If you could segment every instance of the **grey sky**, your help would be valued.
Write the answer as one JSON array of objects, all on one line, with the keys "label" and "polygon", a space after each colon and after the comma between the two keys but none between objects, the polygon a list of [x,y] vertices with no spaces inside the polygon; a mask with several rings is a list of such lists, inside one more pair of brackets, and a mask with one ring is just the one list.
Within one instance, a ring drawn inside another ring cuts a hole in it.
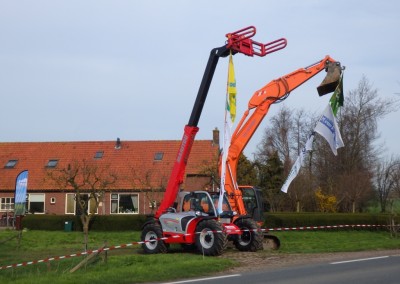
[{"label": "grey sky", "polygon": [[[346,65],[344,80],[344,91],[355,89],[364,74],[383,97],[395,97],[400,91],[400,78],[398,74],[400,34],[399,1],[350,1],[346,0],[330,1],[241,1],[237,0],[203,1],[101,1],[97,0],[87,1],[12,1],[0,0],[0,141],[66,141],[113,140],[119,137],[123,140],[180,140],[189,117],[211,48],[224,46],[225,34],[252,25],[256,26],[258,34],[252,39],[264,43],[283,37],[287,39],[288,45],[285,49],[265,57],[249,57],[239,54],[234,57],[238,94],[238,120],[243,113],[250,97],[254,92],[272,80],[321,60],[327,54]],[[200,131],[195,139],[211,139],[212,130],[217,127],[222,131],[228,60],[221,58],[199,123]],[[319,98],[315,89],[325,76],[321,73],[293,92],[284,104],[292,108],[302,108],[311,112],[322,112],[330,96]],[[380,132],[390,154],[400,154],[399,132],[396,125],[400,119],[400,112],[389,115],[380,125]],[[244,153],[251,158],[268,122],[268,115]],[[276,113],[280,106],[272,106],[269,117]]]}]

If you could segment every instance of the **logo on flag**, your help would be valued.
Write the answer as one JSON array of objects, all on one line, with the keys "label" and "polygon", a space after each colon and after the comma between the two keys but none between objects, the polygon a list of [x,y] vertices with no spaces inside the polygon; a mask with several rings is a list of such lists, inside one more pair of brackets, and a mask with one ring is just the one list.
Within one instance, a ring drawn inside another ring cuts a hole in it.
[{"label": "logo on flag", "polygon": [[344,144],[335,118],[332,109],[329,103],[320,119],[315,128],[315,132],[319,133],[323,137],[324,137],[329,144],[334,155],[337,155],[337,149],[344,146]]},{"label": "logo on flag", "polygon": [[236,87],[236,82],[234,69],[233,58],[232,54],[230,54],[229,62],[228,75],[228,81],[227,88],[228,98],[227,107],[229,114],[230,112],[231,121],[234,122],[236,115],[236,96],[237,92]]},{"label": "logo on flag", "polygon": [[28,179],[28,172],[27,170],[22,172],[17,176],[16,181],[15,200],[14,215],[16,216],[21,215],[25,215],[25,208],[26,198]]}]

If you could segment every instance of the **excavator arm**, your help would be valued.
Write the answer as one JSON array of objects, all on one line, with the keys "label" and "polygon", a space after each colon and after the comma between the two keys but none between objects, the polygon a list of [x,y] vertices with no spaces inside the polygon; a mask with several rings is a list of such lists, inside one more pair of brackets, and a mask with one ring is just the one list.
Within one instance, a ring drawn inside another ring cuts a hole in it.
[{"label": "excavator arm", "polygon": [[226,163],[227,174],[225,180],[225,188],[232,208],[240,215],[246,215],[247,213],[243,202],[242,193],[237,184],[237,166],[239,157],[262,121],[268,112],[271,104],[286,99],[290,92],[298,87],[325,69],[328,73],[321,84],[317,89],[320,96],[327,94],[334,91],[339,81],[341,70],[341,64],[327,55],[324,59],[310,66],[299,69],[291,73],[272,81],[254,93],[249,102],[248,107],[232,135],[231,142]]}]

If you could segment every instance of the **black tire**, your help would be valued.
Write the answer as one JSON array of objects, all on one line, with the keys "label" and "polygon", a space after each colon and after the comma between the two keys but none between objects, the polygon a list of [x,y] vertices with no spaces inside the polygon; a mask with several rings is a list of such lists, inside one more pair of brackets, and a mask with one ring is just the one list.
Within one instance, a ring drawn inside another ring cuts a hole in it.
[{"label": "black tire", "polygon": [[226,248],[227,244],[227,236],[223,229],[222,225],[215,220],[211,219],[202,221],[197,225],[196,232],[196,246],[199,252],[205,255],[210,256],[217,256],[222,254]]},{"label": "black tire", "polygon": [[147,224],[143,229],[141,235],[142,245],[142,247],[146,253],[152,254],[161,253],[166,253],[168,249],[167,246],[160,238],[162,238],[162,231],[161,227],[157,224]]},{"label": "black tire", "polygon": [[239,219],[235,223],[240,229],[242,231],[242,235],[238,235],[233,242],[236,248],[241,251],[252,251],[252,252],[263,249],[263,243],[264,237],[261,231],[259,231],[259,227],[253,219],[249,218]]}]

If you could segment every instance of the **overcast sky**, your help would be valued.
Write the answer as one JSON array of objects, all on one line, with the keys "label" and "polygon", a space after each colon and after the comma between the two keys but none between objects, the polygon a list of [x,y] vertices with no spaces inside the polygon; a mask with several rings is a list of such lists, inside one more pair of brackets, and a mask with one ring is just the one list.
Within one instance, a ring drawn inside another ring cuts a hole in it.
[{"label": "overcast sky", "polygon": [[[118,137],[122,140],[180,140],[190,115],[210,50],[225,45],[225,34],[252,25],[258,28],[253,40],[264,43],[283,37],[289,42],[286,48],[265,57],[249,57],[239,54],[234,57],[237,86],[238,121],[242,115],[252,94],[267,83],[297,69],[314,63],[329,55],[346,66],[344,77],[345,93],[356,88],[362,76],[366,76],[380,96],[390,98],[399,97],[394,93],[400,93],[399,58],[400,34],[400,1],[351,1],[347,0],[261,1],[218,0],[186,1],[169,0],[129,1],[74,0],[62,1],[16,1],[0,0],[0,142],[29,141],[71,141],[114,140]],[[212,129],[218,126],[222,134],[228,60],[224,57],[219,62],[199,124],[200,130],[196,139],[212,139]],[[313,112],[322,112],[331,96],[318,97],[316,89],[326,73],[322,72],[293,92],[285,102],[286,106]],[[400,119],[400,112],[389,114],[380,124],[381,142],[386,144],[388,154],[400,154],[398,123]],[[244,153],[251,159],[270,117],[280,109],[276,104],[271,110]]]}]

